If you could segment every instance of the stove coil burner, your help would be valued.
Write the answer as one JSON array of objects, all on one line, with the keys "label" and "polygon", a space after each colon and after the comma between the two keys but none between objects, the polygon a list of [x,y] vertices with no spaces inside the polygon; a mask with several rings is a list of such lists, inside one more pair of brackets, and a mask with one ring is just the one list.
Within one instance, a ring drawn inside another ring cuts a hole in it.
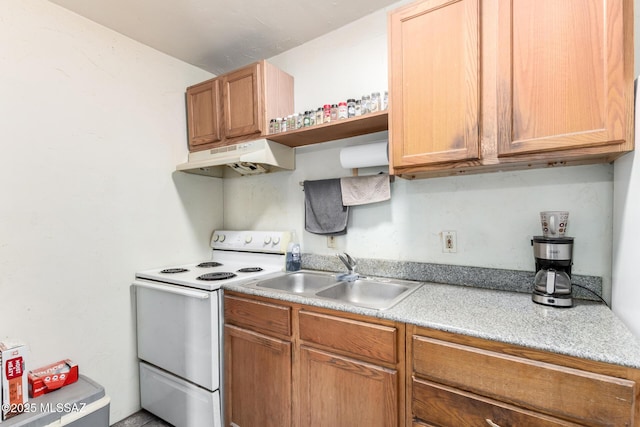
[{"label": "stove coil burner", "polygon": [[250,273],[263,271],[263,268],[257,267],[249,267],[245,268],[238,269],[237,272],[244,273]]},{"label": "stove coil burner", "polygon": [[206,268],[222,266],[222,264],[221,263],[212,261],[213,262],[203,262],[197,265],[197,267]]},{"label": "stove coil burner", "polygon": [[196,278],[199,280],[209,281],[222,280],[229,279],[237,276],[236,275],[236,274],[229,272],[214,272],[212,273],[206,273]]},{"label": "stove coil burner", "polygon": [[171,274],[180,273],[189,271],[188,269],[182,268],[170,268],[162,270],[161,269],[160,273]]}]

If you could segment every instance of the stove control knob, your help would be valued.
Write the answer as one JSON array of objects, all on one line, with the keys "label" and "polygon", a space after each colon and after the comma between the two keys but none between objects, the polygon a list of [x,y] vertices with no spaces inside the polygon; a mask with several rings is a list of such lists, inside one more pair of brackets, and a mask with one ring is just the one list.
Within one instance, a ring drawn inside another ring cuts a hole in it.
[{"label": "stove control knob", "polygon": [[219,238],[218,234],[216,234],[214,233],[213,237],[213,241],[216,242],[217,242]]},{"label": "stove control knob", "polygon": [[220,234],[218,241],[220,242],[224,242],[224,241],[226,237],[226,236],[222,234],[221,236]]},{"label": "stove control knob", "polygon": [[266,236],[264,239],[264,244],[267,245],[270,243],[271,243],[271,238],[270,236]]},{"label": "stove control knob", "polygon": [[273,246],[278,245],[280,242],[280,238],[276,236],[277,237],[274,237],[272,242]]},{"label": "stove control knob", "polygon": [[248,235],[245,238],[245,242],[246,244],[251,243],[252,239],[252,236]]}]

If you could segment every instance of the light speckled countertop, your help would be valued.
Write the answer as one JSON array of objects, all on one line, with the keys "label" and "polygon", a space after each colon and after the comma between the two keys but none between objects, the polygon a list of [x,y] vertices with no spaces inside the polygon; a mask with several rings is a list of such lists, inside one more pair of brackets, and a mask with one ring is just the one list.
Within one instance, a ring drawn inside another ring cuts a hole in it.
[{"label": "light speckled countertop", "polygon": [[530,293],[516,292],[431,283],[424,283],[422,287],[390,309],[381,311],[358,307],[329,300],[302,296],[286,292],[242,285],[222,285],[224,289],[255,295],[408,323],[440,330],[598,361],[636,368],[640,368],[640,342],[606,305],[592,301],[574,299],[574,306],[570,308],[553,308],[532,303]]}]

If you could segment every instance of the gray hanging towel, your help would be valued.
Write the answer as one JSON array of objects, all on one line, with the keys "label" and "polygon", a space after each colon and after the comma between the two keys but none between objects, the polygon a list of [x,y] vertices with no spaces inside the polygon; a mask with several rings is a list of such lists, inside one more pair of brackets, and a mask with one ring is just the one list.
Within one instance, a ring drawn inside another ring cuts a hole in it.
[{"label": "gray hanging towel", "polygon": [[346,233],[349,208],[343,206],[340,179],[331,179],[311,181],[304,181],[305,205],[305,229],[311,233],[325,235],[341,235]]}]

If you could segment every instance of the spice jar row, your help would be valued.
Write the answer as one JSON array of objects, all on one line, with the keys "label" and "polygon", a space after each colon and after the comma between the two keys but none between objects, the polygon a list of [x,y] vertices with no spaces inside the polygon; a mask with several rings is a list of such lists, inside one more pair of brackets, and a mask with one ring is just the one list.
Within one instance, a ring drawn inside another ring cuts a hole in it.
[{"label": "spice jar row", "polygon": [[302,113],[295,113],[286,117],[280,117],[271,119],[269,125],[269,134],[279,133],[337,121],[340,120],[376,112],[387,109],[388,103],[388,92],[384,91],[382,97],[379,92],[374,92],[369,95],[364,95],[359,99],[350,98],[346,102],[342,101],[337,104],[327,104],[314,110],[309,110]]}]

